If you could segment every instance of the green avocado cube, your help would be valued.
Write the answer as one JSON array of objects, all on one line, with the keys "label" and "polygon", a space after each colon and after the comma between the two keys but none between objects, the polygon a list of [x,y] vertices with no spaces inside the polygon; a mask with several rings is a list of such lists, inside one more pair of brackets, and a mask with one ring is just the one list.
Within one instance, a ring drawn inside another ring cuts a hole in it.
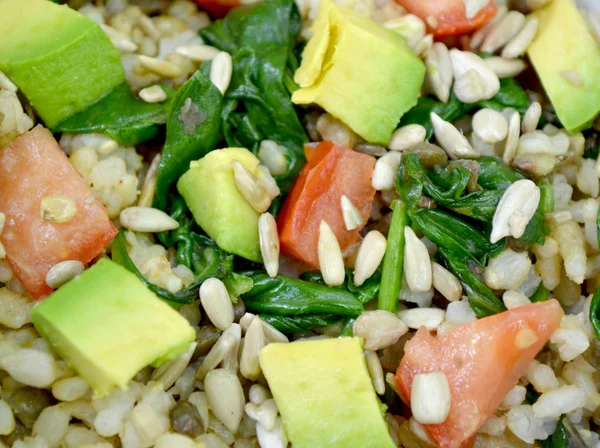
[{"label": "green avocado cube", "polygon": [[528,46],[527,54],[564,128],[573,133],[589,128],[600,110],[600,47],[592,35],[573,0],[555,0],[534,14],[539,20],[539,27],[535,40]]},{"label": "green avocado cube", "polygon": [[380,403],[373,388],[363,352],[361,339],[345,337],[318,340],[268,344],[259,354],[260,365],[281,414],[286,433],[294,448],[395,448],[381,412]]},{"label": "green avocado cube", "polygon": [[46,0],[0,0],[0,69],[18,86],[47,127],[52,128],[62,121],[99,100],[125,80],[119,53],[97,23],[65,5],[58,5]]},{"label": "green avocado cube", "polygon": [[254,175],[258,176],[259,159],[245,148],[226,148],[210,152],[200,160],[191,162],[190,169],[178,180],[177,189],[184,199],[199,226],[216,242],[219,247],[229,252],[250,260],[258,262],[262,261],[259,242],[258,221],[260,214],[250,205],[239,191],[235,182],[232,165],[233,160],[238,161]]},{"label": "green avocado cube", "polygon": [[31,316],[35,327],[57,353],[71,364],[74,368],[90,385],[97,396],[106,395],[116,386],[124,389],[137,372],[149,364],[157,365],[178,356],[187,350],[195,339],[195,332],[186,319],[146,288],[135,275],[111,260],[103,259],[64,285],[32,309]]},{"label": "green avocado cube", "polygon": [[301,65],[295,74],[295,81],[301,88],[293,93],[292,100],[295,104],[307,104],[316,103],[347,125],[368,142],[387,145],[403,114],[417,104],[426,69],[423,63],[406,43],[405,39],[399,34],[346,7],[338,5],[330,0],[322,0],[317,18],[312,26],[313,35],[304,51]]}]

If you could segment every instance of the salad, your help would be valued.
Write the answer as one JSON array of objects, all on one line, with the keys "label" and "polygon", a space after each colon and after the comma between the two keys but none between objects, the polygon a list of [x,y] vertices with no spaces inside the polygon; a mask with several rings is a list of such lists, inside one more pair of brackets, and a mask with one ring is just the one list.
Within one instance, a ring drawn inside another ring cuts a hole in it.
[{"label": "salad", "polygon": [[377,448],[600,447],[600,11],[594,3],[567,0],[131,0],[0,0],[0,447],[31,448]]}]

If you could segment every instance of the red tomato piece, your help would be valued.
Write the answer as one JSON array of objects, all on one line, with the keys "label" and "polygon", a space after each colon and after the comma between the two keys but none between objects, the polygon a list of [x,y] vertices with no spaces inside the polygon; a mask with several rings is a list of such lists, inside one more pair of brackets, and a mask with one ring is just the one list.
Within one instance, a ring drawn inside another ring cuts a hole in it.
[{"label": "red tomato piece", "polygon": [[359,238],[360,227],[351,231],[346,230],[341,208],[341,195],[347,196],[367,222],[375,192],[370,183],[375,163],[375,158],[328,142],[322,142],[316,148],[308,146],[305,150],[308,161],[295,183],[282,208],[278,218],[281,251],[315,269],[319,269],[318,252],[319,227],[321,220],[325,220],[333,230],[343,251]]},{"label": "red tomato piece", "polygon": [[[8,146],[0,149],[0,212],[5,213],[6,221],[0,240],[5,248],[8,260],[16,276],[35,299],[49,294],[53,291],[45,282],[46,275],[52,266],[64,260],[78,260],[85,264],[95,258],[117,234],[117,230],[109,218],[104,207],[94,196],[49,131],[40,125],[19,137]],[[41,218],[41,199],[48,196],[66,196],[76,200],[77,212],[70,221],[62,223],[49,222]]]},{"label": "red tomato piece", "polygon": [[514,308],[499,314],[464,324],[442,337],[434,337],[424,327],[405,345],[405,354],[396,372],[396,382],[406,396],[410,400],[412,382],[415,375],[420,373],[443,372],[448,380],[451,392],[451,409],[447,420],[441,424],[424,425],[429,434],[441,448],[461,448],[495,412],[506,395],[526,372],[530,363],[545,344],[558,326],[564,312],[556,299]]},{"label": "red tomato piece", "polygon": [[[497,9],[493,0],[492,0],[472,18],[468,19],[466,13],[466,9],[463,0],[396,0],[396,2],[406,9],[410,13],[415,15],[422,19],[426,24],[429,32],[434,34],[435,37],[440,37],[458,35],[470,32],[478,28],[490,19],[496,14]],[[431,23],[436,25],[434,28]]]},{"label": "red tomato piece", "polygon": [[213,17],[217,18],[221,18],[225,16],[229,10],[233,8],[242,4],[239,0],[194,0],[201,8],[210,13]]}]

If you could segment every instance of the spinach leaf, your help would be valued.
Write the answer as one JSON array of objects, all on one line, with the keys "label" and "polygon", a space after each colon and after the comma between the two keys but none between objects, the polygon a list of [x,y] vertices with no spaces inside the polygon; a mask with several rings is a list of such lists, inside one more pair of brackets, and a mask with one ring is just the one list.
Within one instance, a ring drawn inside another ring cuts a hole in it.
[{"label": "spinach leaf", "polygon": [[[381,280],[381,272],[378,270],[360,286],[356,286],[354,283],[354,279],[352,270],[346,268],[346,278],[345,283],[341,286],[335,288],[340,289],[344,289],[354,295],[362,304],[366,304],[375,298],[379,292]],[[327,286],[320,271],[309,271],[302,274],[299,279]]]},{"label": "spinach leaf", "polygon": [[341,289],[330,288],[319,284],[279,275],[274,278],[269,277],[266,273],[258,271],[249,271],[240,273],[250,278],[253,282],[253,288],[249,291],[242,295],[246,309],[251,312],[291,316],[296,316],[308,314],[333,314],[341,316],[358,316],[363,310],[362,304],[350,293]]},{"label": "spinach leaf", "polygon": [[297,37],[301,27],[301,17],[293,0],[268,0],[259,3],[233,9],[225,18],[200,31],[200,35],[207,43],[231,54],[233,58],[233,72],[230,85],[225,95],[222,113],[222,132],[229,146],[247,147],[256,153],[260,142],[265,139],[273,140],[287,149],[288,168],[285,174],[275,177],[282,191],[288,191],[304,163],[303,146],[308,140],[291,101],[289,87],[293,88],[291,82],[291,71],[297,64],[297,58],[294,51]]},{"label": "spinach leaf", "polygon": [[506,308],[500,299],[495,296],[492,291],[471,272],[468,267],[468,262],[462,257],[458,256],[445,248],[438,246],[438,251],[446,267],[461,281],[469,299],[469,303],[478,318],[482,318],[505,311]]},{"label": "spinach leaf", "polygon": [[550,297],[551,291],[545,287],[544,287],[543,283],[540,283],[540,284],[536,290],[529,298],[529,299],[532,303],[539,302],[547,301]]},{"label": "spinach leaf", "polygon": [[337,337],[352,337],[353,335],[353,326],[356,320],[355,318],[347,318],[344,320],[344,324],[340,333]]},{"label": "spinach leaf", "polygon": [[524,179],[527,177],[516,170],[515,170],[500,160],[496,158],[488,156],[483,156],[476,160],[479,164],[479,169],[478,184],[485,189],[505,189],[518,180]]},{"label": "spinach leaf", "polygon": [[410,124],[419,124],[425,127],[427,134],[426,139],[429,140],[433,134],[433,125],[430,118],[430,114],[434,112],[446,121],[454,121],[464,116],[468,111],[468,107],[457,99],[453,91],[448,102],[444,103],[431,96],[421,96],[416,105],[405,114],[401,119],[400,126],[404,126]]},{"label": "spinach leaf", "polygon": [[500,80],[500,90],[492,99],[480,101],[475,103],[478,108],[490,108],[501,112],[506,108],[512,108],[518,111],[523,116],[530,104],[530,101],[528,96],[524,89],[520,86],[514,78],[504,78]]},{"label": "spinach leaf", "polygon": [[170,96],[162,103],[148,103],[133,96],[127,83],[123,83],[97,102],[86,109],[68,118],[51,130],[55,133],[100,133],[108,136],[124,146],[133,146],[151,139],[157,136],[161,125],[165,124],[167,117],[167,110],[173,93],[172,89],[162,86],[160,87]]},{"label": "spinach leaf", "polygon": [[434,209],[416,209],[409,209],[409,216],[413,223],[413,227],[419,230],[430,240],[440,248],[444,248],[466,260],[472,260],[483,266],[489,256],[494,256],[502,251],[505,246],[504,239],[495,244],[489,243],[489,238],[470,224],[442,210]]},{"label": "spinach leaf", "polygon": [[168,111],[166,140],[162,153],[157,176],[156,191],[154,206],[162,210],[166,209],[169,189],[174,182],[188,170],[191,161],[199,159],[214,149],[218,140],[222,97],[219,91],[209,79],[198,70],[177,92],[172,100]]},{"label": "spinach leaf", "polygon": [[594,332],[598,340],[600,341],[600,285],[596,290],[593,296],[590,307],[590,321],[592,325]]},{"label": "spinach leaf", "polygon": [[182,305],[191,303],[197,299],[200,286],[205,280],[211,277],[223,278],[231,273],[232,267],[232,260],[224,260],[215,256],[215,249],[208,244],[198,255],[198,259],[204,258],[203,268],[191,285],[179,292],[173,293],[148,281],[139,271],[129,256],[126,244],[125,231],[122,229],[112,243],[112,259],[136,275],[142,282],[145,286],[171,305],[176,308]]},{"label": "spinach leaf", "polygon": [[383,261],[380,291],[378,301],[378,309],[380,309],[396,313],[399,294],[402,285],[405,241],[404,227],[408,224],[407,211],[407,206],[402,200],[395,200],[392,204],[392,219],[388,233],[387,246]]},{"label": "spinach leaf", "polygon": [[270,324],[283,333],[299,333],[312,330],[316,328],[320,328],[334,324],[340,320],[340,317],[332,314],[313,314],[294,316],[286,316],[260,313],[259,315],[261,319]]},{"label": "spinach leaf", "polygon": [[557,427],[553,435],[544,441],[538,441],[538,442],[542,448],[587,448],[586,444],[577,430],[573,425],[566,415],[562,415]]}]

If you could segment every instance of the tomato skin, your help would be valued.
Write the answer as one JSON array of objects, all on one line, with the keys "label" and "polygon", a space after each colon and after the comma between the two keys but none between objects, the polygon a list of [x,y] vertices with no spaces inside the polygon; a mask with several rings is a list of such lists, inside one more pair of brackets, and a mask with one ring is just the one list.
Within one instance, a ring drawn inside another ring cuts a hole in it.
[{"label": "tomato skin", "polygon": [[325,220],[333,230],[342,250],[358,240],[360,230],[364,225],[351,231],[346,230],[341,209],[341,196],[346,195],[361,213],[366,224],[375,192],[371,185],[371,178],[376,158],[327,142],[322,142],[315,148],[308,145],[305,149],[308,161],[296,181],[281,210],[277,220],[279,231],[281,252],[306,264],[315,269],[319,268],[317,245],[319,236],[319,227],[321,220]]},{"label": "tomato skin", "polygon": [[[6,215],[6,221],[0,239],[5,248],[8,260],[15,275],[35,299],[48,295],[52,290],[45,282],[46,275],[52,266],[64,260],[77,260],[86,264],[99,255],[118,232],[108,216],[105,208],[96,199],[49,131],[40,125],[19,137],[8,146],[0,149],[0,211]],[[74,199],[77,205],[77,213],[69,222],[56,223],[43,220],[40,215],[41,199],[47,196],[68,196]]]},{"label": "tomato skin", "polygon": [[217,18],[221,18],[225,16],[229,10],[237,6],[240,6],[240,2],[237,0],[194,0],[201,8],[210,13],[213,17]]},{"label": "tomato skin", "polygon": [[[468,19],[466,15],[466,9],[462,0],[396,0],[396,2],[406,9],[410,13],[415,15],[422,19],[426,24],[429,32],[436,37],[441,37],[459,35],[467,33],[480,27],[495,15],[497,10],[496,6],[493,0],[472,18]],[[428,23],[427,17],[433,17],[438,24],[435,28]]]},{"label": "tomato skin", "polygon": [[[526,372],[530,363],[548,340],[561,321],[563,310],[555,299],[514,308],[508,311],[461,325],[444,336],[435,337],[422,327],[405,346],[405,354],[396,372],[396,382],[409,401],[413,378],[417,373],[443,372],[449,381],[451,393],[451,409],[447,420],[441,424],[423,426],[441,448],[464,448],[465,444],[497,409],[506,395]],[[538,337],[528,346],[517,346],[517,336],[522,329]]]}]

